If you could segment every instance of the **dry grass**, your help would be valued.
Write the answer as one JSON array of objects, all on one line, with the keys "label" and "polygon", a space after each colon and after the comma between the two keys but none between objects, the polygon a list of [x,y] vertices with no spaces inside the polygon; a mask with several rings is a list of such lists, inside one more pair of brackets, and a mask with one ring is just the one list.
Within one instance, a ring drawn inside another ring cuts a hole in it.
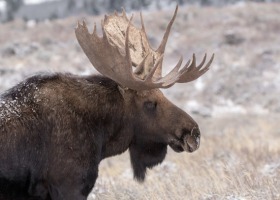
[{"label": "dry grass", "polygon": [[255,199],[280,199],[280,133],[279,116],[232,116],[228,117],[202,119],[198,119],[203,133],[202,141],[200,149],[196,152],[192,154],[184,153],[178,154],[169,149],[168,155],[163,163],[148,172],[147,180],[142,184],[133,181],[127,152],[123,155],[107,159],[101,163],[99,177],[92,194],[88,199],[188,199],[227,199],[232,200]]}]

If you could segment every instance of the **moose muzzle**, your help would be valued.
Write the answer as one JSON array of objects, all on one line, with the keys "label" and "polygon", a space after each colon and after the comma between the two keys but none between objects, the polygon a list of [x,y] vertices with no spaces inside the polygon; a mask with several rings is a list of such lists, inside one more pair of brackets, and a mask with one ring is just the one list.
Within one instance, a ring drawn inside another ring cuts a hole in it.
[{"label": "moose muzzle", "polygon": [[183,144],[182,142],[182,147],[185,151],[190,152],[192,152],[198,149],[200,144],[200,132],[198,128],[196,127],[194,127],[191,131],[190,133],[183,133],[182,138]]},{"label": "moose muzzle", "polygon": [[182,151],[190,152],[190,153],[198,149],[200,144],[200,132],[198,127],[194,127],[190,130],[185,129],[181,130],[181,135],[179,138],[173,139],[169,142],[169,145],[174,151],[179,152],[184,152]]}]

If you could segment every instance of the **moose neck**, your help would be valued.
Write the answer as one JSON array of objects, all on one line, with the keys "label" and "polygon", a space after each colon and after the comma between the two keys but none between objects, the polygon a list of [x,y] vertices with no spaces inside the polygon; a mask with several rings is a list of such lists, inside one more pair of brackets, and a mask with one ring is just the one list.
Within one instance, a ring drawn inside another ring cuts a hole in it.
[{"label": "moose neck", "polygon": [[124,99],[118,87],[117,83],[108,78],[101,76],[95,76],[92,81],[102,87],[102,91],[99,95],[98,91],[98,104],[102,104],[102,106],[94,106],[99,108],[95,111],[98,113],[99,123],[102,127],[97,128],[102,132],[98,133],[103,137],[102,142],[102,155],[101,159],[120,154],[127,150],[132,140],[133,136],[132,126],[130,114],[126,112],[131,112],[130,108],[128,108]]}]

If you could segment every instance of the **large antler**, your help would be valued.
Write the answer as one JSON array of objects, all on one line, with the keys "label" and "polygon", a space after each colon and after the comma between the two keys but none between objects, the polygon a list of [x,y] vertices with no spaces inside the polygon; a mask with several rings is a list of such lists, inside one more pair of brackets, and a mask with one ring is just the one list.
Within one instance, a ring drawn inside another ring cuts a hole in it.
[{"label": "large antler", "polygon": [[[196,66],[196,60],[194,54],[192,61],[188,61],[184,67],[180,69],[182,62],[182,57],[172,71],[167,74],[166,76],[162,77],[162,64],[165,48],[171,28],[177,13],[178,5],[168,26],[161,43],[157,50],[152,49],[148,41],[141,13],[142,28],[138,29],[131,24],[132,16],[130,20],[127,17],[125,11],[123,11],[122,15],[115,14],[108,16],[105,15],[104,21],[102,21],[102,27],[103,37],[98,37],[95,24],[93,34],[89,33],[85,22],[82,24],[78,23],[78,26],[75,31],[78,42],[93,65],[99,72],[115,81],[122,86],[135,90],[145,90],[157,88],[166,88],[170,87],[177,82],[181,83],[193,81],[199,77],[207,71],[214,58],[214,54],[208,63],[203,67],[207,56],[205,55],[202,62],[199,66]],[[133,71],[132,66],[137,68]]]}]

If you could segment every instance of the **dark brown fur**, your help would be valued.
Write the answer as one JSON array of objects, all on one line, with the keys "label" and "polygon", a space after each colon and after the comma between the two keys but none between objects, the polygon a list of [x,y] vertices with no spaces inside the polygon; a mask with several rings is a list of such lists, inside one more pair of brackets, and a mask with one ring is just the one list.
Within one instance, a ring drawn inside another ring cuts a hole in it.
[{"label": "dark brown fur", "polygon": [[81,200],[86,199],[94,185],[98,174],[98,165],[102,159],[122,153],[129,148],[134,175],[137,180],[144,181],[146,168],[150,168],[162,162],[165,157],[168,143],[175,151],[183,151],[182,145],[186,136],[196,127],[195,137],[199,138],[199,131],[196,123],[184,112],[169,102],[158,89],[139,92],[121,89],[115,82],[102,76],[94,76],[82,77],[71,75],[54,74],[56,75],[41,75],[32,77],[14,87],[1,95],[0,103],[0,199],[30,199]]}]

